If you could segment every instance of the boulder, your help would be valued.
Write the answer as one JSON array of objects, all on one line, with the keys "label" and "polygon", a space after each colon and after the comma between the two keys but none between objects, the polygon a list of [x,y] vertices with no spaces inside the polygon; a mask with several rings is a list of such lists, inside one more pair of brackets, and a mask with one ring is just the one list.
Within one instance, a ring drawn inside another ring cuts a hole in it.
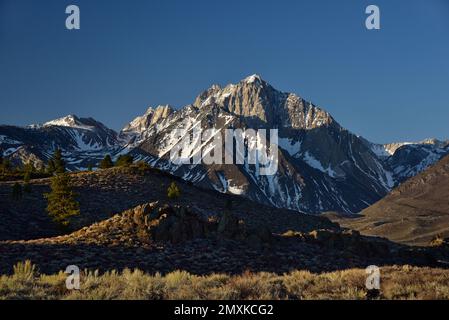
[{"label": "boulder", "polygon": [[151,240],[169,242],[175,244],[199,238],[214,237],[221,239],[229,239],[239,241],[245,241],[252,247],[258,248],[265,244],[271,243],[273,237],[271,232],[267,227],[263,226],[255,228],[248,228],[243,221],[239,219],[237,215],[227,211],[217,221],[213,219],[208,219],[195,212],[190,208],[177,205],[160,204],[159,201],[147,204],[141,205],[131,210],[130,214],[139,239],[144,242]]}]

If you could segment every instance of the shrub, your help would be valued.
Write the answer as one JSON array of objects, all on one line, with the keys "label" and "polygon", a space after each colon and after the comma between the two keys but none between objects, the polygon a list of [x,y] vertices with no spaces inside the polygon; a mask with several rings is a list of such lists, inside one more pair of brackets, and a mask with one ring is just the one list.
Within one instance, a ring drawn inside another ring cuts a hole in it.
[{"label": "shrub", "polygon": [[130,166],[133,162],[134,161],[133,156],[132,156],[128,154],[126,155],[120,155],[117,160],[115,165],[119,167],[126,167]]},{"label": "shrub", "polygon": [[151,169],[151,166],[147,163],[144,161],[140,161],[137,163],[137,167],[140,173],[142,173],[142,174]]},{"label": "shrub", "polygon": [[180,197],[181,192],[179,188],[175,182],[172,182],[168,188],[167,191],[167,195],[169,199],[175,199]]},{"label": "shrub", "polygon": [[438,234],[431,240],[429,245],[433,247],[440,247],[445,245],[446,244],[447,244],[445,239],[439,234]]},{"label": "shrub", "polygon": [[30,281],[37,277],[36,265],[32,264],[30,260],[27,260],[23,262],[18,262],[17,264],[13,266],[13,278],[25,281]]},{"label": "shrub", "polygon": [[[317,274],[306,271],[295,271],[282,275],[263,272],[259,273],[248,272],[238,275],[211,274],[204,276],[193,275],[184,271],[175,271],[163,276],[159,274],[151,275],[138,270],[125,269],[122,273],[112,270],[101,275],[97,272],[84,271],[81,278],[81,290],[68,291],[65,287],[66,276],[63,272],[53,275],[39,275],[35,266],[29,260],[15,265],[13,276],[0,275],[0,299],[259,299],[367,299],[367,291],[365,287],[366,274],[364,269],[353,269]],[[449,272],[444,269],[439,269],[395,266],[382,268],[381,299],[449,299]]]}]

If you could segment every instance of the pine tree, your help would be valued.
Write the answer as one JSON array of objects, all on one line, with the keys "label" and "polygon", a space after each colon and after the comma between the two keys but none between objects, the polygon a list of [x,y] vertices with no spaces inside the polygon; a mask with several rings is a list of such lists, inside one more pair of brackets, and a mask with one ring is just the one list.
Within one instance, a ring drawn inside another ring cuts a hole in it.
[{"label": "pine tree", "polygon": [[59,224],[63,227],[68,227],[70,223],[70,218],[74,216],[79,215],[79,204],[75,199],[75,195],[71,188],[70,176],[66,173],[60,173],[52,177],[51,182],[51,192],[44,195],[47,200],[47,211],[54,221]]},{"label": "pine tree", "polygon": [[13,185],[12,190],[12,198],[17,201],[21,199],[22,197],[22,186],[18,183],[17,182]]},{"label": "pine tree", "polygon": [[50,159],[48,162],[48,163],[45,169],[46,173],[52,175],[54,174],[56,170],[55,165],[53,159]]},{"label": "pine tree", "polygon": [[172,182],[168,188],[167,190],[167,194],[168,198],[173,199],[179,198],[181,192],[179,188],[175,182]]},{"label": "pine tree", "polygon": [[2,174],[6,174],[10,173],[12,168],[10,160],[6,158],[3,158],[1,163],[0,170]]},{"label": "pine tree", "polygon": [[87,167],[87,171],[92,172],[93,171],[93,167],[92,164],[89,163]]},{"label": "pine tree", "polygon": [[31,175],[32,171],[30,170],[26,170],[24,174],[24,186],[23,188],[24,192],[29,193],[31,192],[31,184],[30,186]]},{"label": "pine tree", "polygon": [[27,172],[31,173],[29,174],[31,175],[37,171],[35,167],[33,162],[29,162],[25,164],[23,170],[25,173]]},{"label": "pine tree", "polygon": [[108,153],[100,163],[99,166],[100,169],[105,169],[110,168],[114,166],[114,164],[112,160],[110,155]]},{"label": "pine tree", "polygon": [[64,173],[66,170],[65,165],[65,161],[63,160],[62,153],[60,149],[56,149],[52,157],[48,162],[48,164],[46,170],[48,174],[52,174]]},{"label": "pine tree", "polygon": [[126,155],[120,155],[117,160],[115,165],[118,166],[129,166],[134,163],[132,162],[134,161],[133,156],[132,156],[128,154]]},{"label": "pine tree", "polygon": [[65,166],[65,162],[62,157],[62,153],[60,149],[56,149],[54,154],[53,156],[53,160],[55,168],[55,173],[60,174],[58,173],[63,173],[66,171]]}]

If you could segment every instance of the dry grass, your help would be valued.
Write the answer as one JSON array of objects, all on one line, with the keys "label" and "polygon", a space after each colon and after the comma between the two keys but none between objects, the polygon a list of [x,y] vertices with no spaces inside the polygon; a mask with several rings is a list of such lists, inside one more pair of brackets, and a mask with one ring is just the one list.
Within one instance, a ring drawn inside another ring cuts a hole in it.
[{"label": "dry grass", "polygon": [[[130,270],[126,269],[122,272],[112,271],[100,275],[98,272],[84,271],[81,276],[81,290],[67,290],[65,284],[66,276],[63,272],[53,275],[41,275],[30,261],[15,265],[13,276],[0,275],[0,299],[141,299],[184,299],[189,300],[208,299],[219,300],[240,299],[244,300],[281,299],[366,299],[367,293],[365,286],[366,275],[363,269],[354,269],[318,274],[314,274],[307,271],[295,271],[282,275],[267,273],[246,273],[235,276],[216,274],[205,276],[193,275],[183,271],[176,271],[163,276],[159,274],[149,275],[139,270]],[[381,299],[449,299],[449,270],[403,266],[394,266],[381,268]]]}]

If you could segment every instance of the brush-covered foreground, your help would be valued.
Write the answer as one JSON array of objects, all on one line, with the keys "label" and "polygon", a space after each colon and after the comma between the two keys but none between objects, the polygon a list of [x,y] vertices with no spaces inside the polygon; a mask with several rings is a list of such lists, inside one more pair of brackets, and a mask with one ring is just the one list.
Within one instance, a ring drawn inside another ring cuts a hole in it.
[{"label": "brush-covered foreground", "polygon": [[[177,271],[164,275],[150,275],[138,270],[125,269],[123,272],[111,271],[100,275],[97,271],[84,271],[81,275],[81,290],[67,290],[65,284],[67,275],[62,272],[52,275],[40,274],[34,265],[27,261],[14,266],[14,274],[0,276],[0,299],[92,299],[99,300],[124,299],[128,300],[143,299],[173,299],[200,300],[204,299],[223,300],[239,299],[243,300],[290,299],[367,299],[368,293],[365,284],[367,276],[364,269],[351,269],[328,273],[316,274],[305,271],[295,271],[281,275],[269,273],[246,273],[239,275],[213,274],[205,276],[193,275],[183,271]],[[378,299],[449,299],[449,271],[442,269],[401,266],[381,267],[381,289]]]}]

